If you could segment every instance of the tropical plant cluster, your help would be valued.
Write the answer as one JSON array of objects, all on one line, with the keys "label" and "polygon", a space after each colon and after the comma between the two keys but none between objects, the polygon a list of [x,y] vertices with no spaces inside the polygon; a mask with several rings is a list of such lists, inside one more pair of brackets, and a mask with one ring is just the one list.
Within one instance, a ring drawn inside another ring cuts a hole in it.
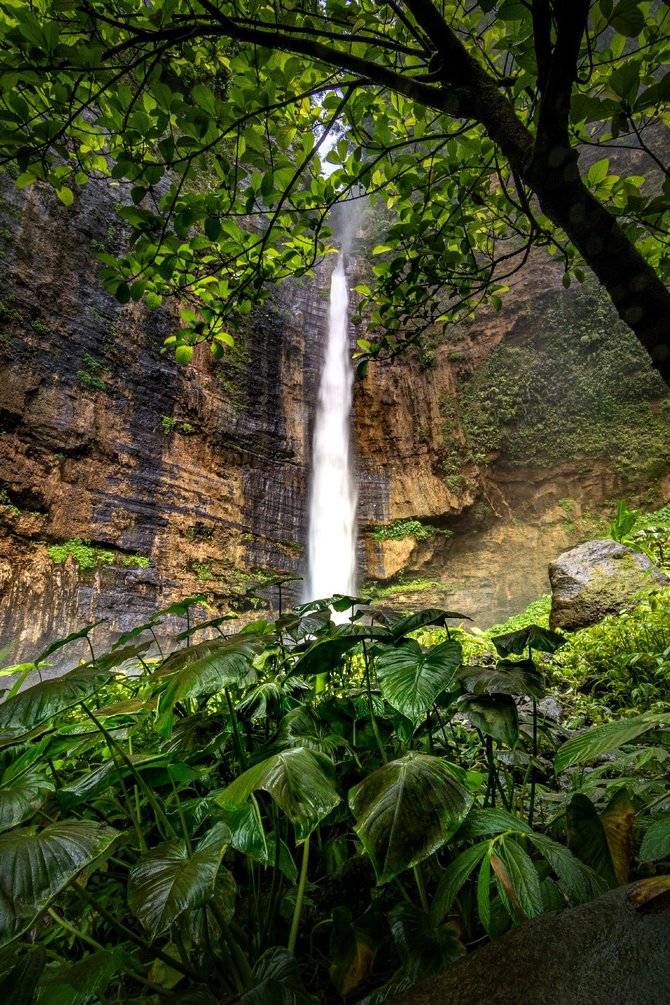
[{"label": "tropical plant cluster", "polygon": [[[329,603],[350,620],[334,625],[328,600],[315,602],[229,633],[231,614],[193,625],[196,597],[178,603],[120,638],[103,655],[94,651],[95,624],[52,644],[32,662],[3,672],[15,678],[0,706],[0,944],[0,992],[5,1002],[81,1005],[91,1002],[289,1005],[343,1001],[373,1004],[460,958],[471,947],[543,912],[587,901],[609,887],[638,877],[641,901],[670,886],[669,707],[633,708],[632,716],[572,734],[543,711],[549,665],[566,645],[564,637],[532,622],[486,641],[466,634],[460,614],[432,609],[407,616],[338,596]],[[42,679],[20,690],[29,673],[35,679],[83,640],[90,657],[60,676]],[[158,646],[162,616],[181,614],[187,624],[169,655]]]}]

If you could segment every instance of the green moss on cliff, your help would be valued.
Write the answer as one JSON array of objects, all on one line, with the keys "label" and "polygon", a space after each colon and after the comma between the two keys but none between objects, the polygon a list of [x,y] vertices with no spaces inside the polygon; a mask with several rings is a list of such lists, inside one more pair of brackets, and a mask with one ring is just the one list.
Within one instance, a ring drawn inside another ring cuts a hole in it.
[{"label": "green moss on cliff", "polygon": [[458,422],[465,436],[462,445],[451,443],[445,471],[451,475],[464,463],[486,464],[495,455],[516,463],[546,465],[583,458],[610,458],[617,473],[653,480],[670,465],[670,394],[631,332],[624,326],[600,292],[592,287],[576,290],[567,302],[562,298],[538,322],[539,334],[532,346],[500,344],[472,376],[461,380],[458,408],[443,407],[445,443],[449,443],[451,431]]}]

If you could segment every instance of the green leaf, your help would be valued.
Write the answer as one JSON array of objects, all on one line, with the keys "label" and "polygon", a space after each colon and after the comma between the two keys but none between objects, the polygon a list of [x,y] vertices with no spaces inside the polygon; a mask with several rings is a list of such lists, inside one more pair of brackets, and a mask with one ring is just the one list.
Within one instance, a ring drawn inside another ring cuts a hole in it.
[{"label": "green leaf", "polygon": [[557,876],[561,889],[568,898],[575,904],[588,902],[606,890],[607,884],[594,872],[586,866],[566,847],[543,834],[533,832],[529,834],[528,839],[549,864]]},{"label": "green leaf", "polygon": [[629,719],[618,721],[595,727],[566,742],[559,750],[555,759],[555,770],[558,775],[574,765],[591,761],[602,755],[610,753],[625,743],[630,742],[661,723],[670,721],[668,716],[663,714],[646,714]]},{"label": "green leaf", "polygon": [[349,804],[356,818],[354,827],[371,859],[379,883],[387,882],[403,871],[419,863],[445,844],[459,827],[475,799],[464,786],[460,769],[436,757],[409,751],[404,757],[382,766],[349,791]]},{"label": "green leaf", "polygon": [[466,690],[476,695],[498,693],[513,695],[530,695],[536,698],[542,698],[546,693],[541,672],[537,669],[532,661],[528,660],[514,662],[502,660],[495,667],[467,665],[458,670],[457,677]]},{"label": "green leaf", "polygon": [[0,859],[3,865],[0,875],[0,945],[4,945],[31,927],[34,921],[56,896],[84,870],[102,857],[119,835],[118,831],[106,825],[87,821],[62,821],[51,825],[38,832],[33,828],[18,828],[0,835]]},{"label": "green leaf", "polygon": [[500,656],[522,655],[527,648],[542,652],[553,653],[566,642],[564,636],[537,625],[531,624],[521,629],[491,638]]},{"label": "green leaf", "polygon": [[236,810],[245,804],[252,792],[259,790],[267,791],[294,826],[298,841],[303,841],[341,800],[334,784],[334,770],[332,761],[322,754],[304,747],[297,747],[280,752],[249,768],[217,796],[216,802],[227,810]]},{"label": "green leaf", "polygon": [[640,850],[640,862],[658,861],[670,857],[670,816],[666,816],[654,821],[645,833]]},{"label": "green leaf", "polygon": [[604,180],[607,176],[609,172],[609,158],[602,158],[591,165],[588,171],[587,176],[588,183],[593,186],[595,186]]},{"label": "green leaf", "polygon": [[490,930],[491,924],[491,905],[490,901],[491,887],[491,856],[488,854],[483,858],[479,872],[477,882],[477,907],[480,921],[487,934]]},{"label": "green leaf", "polygon": [[389,920],[395,946],[402,963],[404,972],[415,982],[431,976],[441,971],[465,955],[465,947],[460,940],[454,926],[436,924],[434,918],[419,907],[409,903],[401,903],[389,912]]},{"label": "green leaf", "polygon": [[76,668],[58,677],[43,681],[24,690],[0,705],[0,729],[31,729],[61,712],[77,704],[94,694],[105,684],[113,679],[113,675],[106,669],[96,664],[88,664]]},{"label": "green leaf", "polygon": [[516,832],[531,833],[531,829],[525,821],[503,809],[492,808],[473,809],[467,818],[459,832],[459,837],[469,838],[492,837],[510,831]]},{"label": "green leaf", "polygon": [[27,951],[12,968],[0,978],[0,1001],[8,1002],[12,1005],[32,1005],[35,1000],[36,990],[38,983],[47,961],[46,952],[43,946],[39,945]]},{"label": "green leaf", "polygon": [[4,831],[21,823],[32,816],[37,810],[43,806],[49,794],[53,789],[53,784],[41,776],[37,775],[25,775],[0,787],[0,831]]},{"label": "green leaf", "polygon": [[128,884],[128,904],[134,915],[139,918],[152,940],[168,932],[185,912],[206,905],[213,895],[215,883],[223,854],[230,841],[230,830],[219,821],[191,854],[184,840],[172,840],[162,844],[147,854],[130,870]]},{"label": "green leaf", "polygon": [[450,864],[440,878],[431,906],[431,914],[438,921],[446,917],[460,891],[478,864],[489,850],[489,841],[484,841],[467,849],[455,858]]},{"label": "green leaf", "polygon": [[113,950],[103,950],[92,953],[76,963],[66,963],[54,968],[50,968],[45,972],[41,985],[45,992],[41,992],[39,1000],[47,1001],[52,1005],[86,1005],[92,998],[104,993],[114,975],[126,962],[126,954],[123,949],[118,948]]},{"label": "green leaf", "polygon": [[391,634],[397,640],[411,632],[430,625],[444,625],[447,619],[473,620],[467,616],[456,612],[446,611],[439,609],[426,609],[414,614],[409,615],[401,619],[391,626]]},{"label": "green leaf", "polygon": [[604,827],[593,804],[584,794],[576,793],[572,798],[566,810],[566,818],[568,842],[571,851],[583,862],[595,870],[605,881],[610,888],[617,885],[616,875]]},{"label": "green leaf", "polygon": [[380,905],[373,903],[362,917],[354,920],[351,911],[345,907],[336,907],[332,912],[332,926],[330,942],[330,978],[338,994],[343,998],[349,995],[369,979],[375,956],[383,940],[383,929]]},{"label": "green leaf", "polygon": [[509,836],[496,843],[497,853],[505,864],[512,886],[514,896],[526,918],[534,917],[543,912],[543,904],[538,873],[531,859],[518,842]]},{"label": "green leaf", "polygon": [[462,712],[472,725],[481,730],[483,734],[513,747],[518,738],[518,715],[516,705],[512,696],[505,694],[477,695],[463,695],[458,701],[458,709]]},{"label": "green leaf", "polygon": [[447,640],[425,654],[416,640],[405,640],[401,645],[384,649],[376,660],[376,670],[382,693],[392,706],[416,723],[434,703],[438,695],[452,683],[456,671],[462,662],[462,645],[454,640]]},{"label": "green leaf", "polygon": [[169,735],[172,721],[172,710],[176,702],[184,699],[220,692],[244,679],[252,667],[252,660],[262,645],[252,636],[239,636],[233,639],[215,639],[177,652],[167,659],[160,670],[160,676],[170,677],[167,687],[160,697],[156,725],[157,730],[164,735]]},{"label": "green leaf", "polygon": [[264,952],[257,961],[253,969],[253,973],[256,984],[239,998],[239,1005],[318,1005],[318,999],[305,991],[297,962],[287,950],[280,947],[273,947]]}]

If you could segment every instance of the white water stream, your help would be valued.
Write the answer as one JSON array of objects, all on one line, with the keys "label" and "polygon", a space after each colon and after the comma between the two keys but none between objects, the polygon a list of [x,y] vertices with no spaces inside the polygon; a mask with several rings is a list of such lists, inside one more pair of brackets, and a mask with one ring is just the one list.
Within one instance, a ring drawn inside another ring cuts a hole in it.
[{"label": "white water stream", "polygon": [[331,277],[328,336],[319,392],[312,455],[312,483],[310,503],[308,541],[308,568],[306,600],[319,599],[338,593],[349,595],[355,594],[356,511],[357,492],[351,468],[350,423],[353,377],[348,340],[348,292],[342,254]]}]

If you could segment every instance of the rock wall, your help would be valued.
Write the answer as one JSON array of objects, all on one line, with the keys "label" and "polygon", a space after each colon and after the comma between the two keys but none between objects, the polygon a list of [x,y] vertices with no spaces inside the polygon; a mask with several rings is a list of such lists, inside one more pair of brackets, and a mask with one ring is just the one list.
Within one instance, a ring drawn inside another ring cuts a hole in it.
[{"label": "rock wall", "polygon": [[[106,617],[97,635],[121,633],[186,595],[203,593],[203,616],[234,610],[247,619],[268,602],[276,606],[276,588],[262,585],[271,575],[300,575],[306,536],[310,439],[327,311],[330,260],[320,265],[315,278],[281,288],[221,365],[202,347],[189,368],[179,368],[161,345],[178,320],[168,308],[150,312],[141,303],[119,307],[96,279],[95,251],[116,251],[124,240],[113,213],[115,191],[91,182],[67,211],[39,188],[22,194],[5,185],[0,201],[0,241],[4,271],[0,318],[0,644],[9,663],[33,656],[45,641]],[[390,601],[400,606],[443,602],[486,623],[518,609],[545,589],[543,567],[557,552],[587,536],[612,498],[650,491],[648,478],[624,481],[609,458],[549,465],[509,463],[502,450],[473,454],[458,407],[464,386],[500,341],[522,346],[535,337],[545,304],[563,296],[559,273],[539,258],[513,289],[511,311],[486,313],[422,359],[372,364],[367,379],[356,383],[353,416],[360,482],[360,575],[384,582]],[[428,539],[374,540],[374,528],[412,518],[433,526]],[[79,539],[89,542],[85,569],[72,557],[57,565],[52,548]],[[647,501],[662,501],[669,485],[662,465]],[[299,597],[300,585],[284,588],[287,604]],[[168,634],[184,627],[179,617],[161,627]],[[359,264],[351,257],[346,263],[352,281]],[[352,349],[361,333],[351,326]]]}]

